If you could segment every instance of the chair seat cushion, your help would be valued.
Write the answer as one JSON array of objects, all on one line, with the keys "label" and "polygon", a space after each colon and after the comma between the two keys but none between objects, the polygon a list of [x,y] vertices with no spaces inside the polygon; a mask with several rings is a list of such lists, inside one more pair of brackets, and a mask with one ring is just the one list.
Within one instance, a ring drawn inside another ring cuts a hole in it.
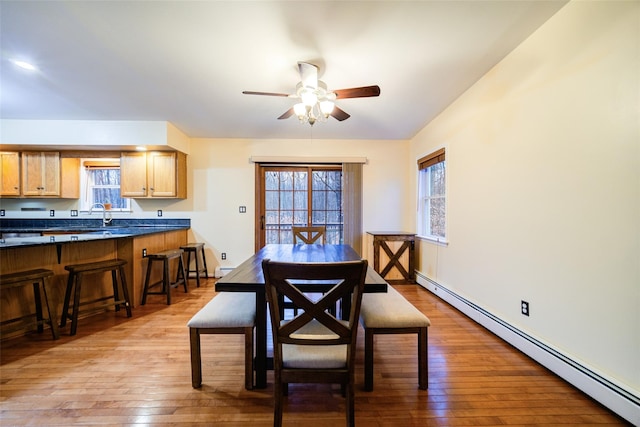
[{"label": "chair seat cushion", "polygon": [[[345,368],[347,360],[347,345],[321,345],[319,346],[307,345],[282,344],[283,362],[283,368],[290,368],[336,369]],[[310,338],[317,337],[318,339],[337,338],[336,334],[314,319],[291,336],[301,338]]]},{"label": "chair seat cushion", "polygon": [[233,327],[250,327],[255,325],[256,310],[255,293],[231,292],[220,292],[191,318],[187,325],[189,328],[210,328]]},{"label": "chair seat cushion", "polygon": [[421,312],[407,300],[396,290],[391,286],[387,286],[387,293],[365,293],[362,298],[361,312],[360,316],[363,326],[367,328],[395,328],[418,327],[426,327],[430,326],[430,321],[428,317]]}]

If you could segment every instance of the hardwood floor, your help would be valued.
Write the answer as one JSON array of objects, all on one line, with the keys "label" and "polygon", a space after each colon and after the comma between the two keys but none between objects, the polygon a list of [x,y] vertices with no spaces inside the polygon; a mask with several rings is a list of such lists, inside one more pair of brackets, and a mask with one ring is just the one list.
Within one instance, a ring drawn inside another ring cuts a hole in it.
[{"label": "hardwood floor", "polygon": [[[145,306],[135,308],[130,320],[122,313],[103,313],[79,320],[77,336],[69,337],[69,326],[61,330],[61,340],[53,341],[47,331],[1,341],[0,426],[139,425],[168,426],[209,425],[236,426],[272,426],[272,385],[264,390],[244,390],[242,336],[220,335],[202,337],[203,369],[203,387],[198,390],[191,388],[189,345],[187,320],[215,294],[213,279],[209,279],[199,288],[192,287],[188,294],[174,289],[172,306],[167,306],[161,296],[151,297]],[[363,392],[363,333],[359,334],[359,367],[356,378],[356,423],[361,426],[444,426],[627,425],[620,418],[456,311],[417,285],[397,285],[397,289],[433,321],[429,331],[429,390],[423,391],[417,389],[416,336],[377,336],[375,351],[375,387],[373,392]],[[324,385],[291,385],[283,425],[331,426],[344,425],[344,401],[338,388]]]}]

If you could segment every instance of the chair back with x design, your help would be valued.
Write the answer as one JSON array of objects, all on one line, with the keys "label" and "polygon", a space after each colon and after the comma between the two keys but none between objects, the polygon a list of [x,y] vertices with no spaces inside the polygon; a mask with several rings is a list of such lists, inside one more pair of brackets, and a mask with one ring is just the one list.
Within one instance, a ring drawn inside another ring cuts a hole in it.
[{"label": "chair back with x design", "polygon": [[318,244],[316,243],[324,244],[325,240],[326,226],[308,226],[304,227],[300,226],[293,226],[292,229],[293,234],[294,244],[301,242],[305,244]]},{"label": "chair back with x design", "polygon": [[[274,391],[275,395],[274,426],[281,426],[282,418],[283,397],[287,394],[288,383],[336,383],[342,385],[346,398],[347,425],[354,425],[354,372],[357,334],[360,309],[367,268],[367,260],[330,263],[287,263],[264,260],[262,264],[265,281],[265,290],[270,312],[274,347]],[[282,319],[280,307],[283,295],[299,307],[299,314],[289,320]],[[342,308],[342,319],[336,318],[329,310],[339,301]],[[318,296],[318,291],[325,292],[313,301],[308,293]]]}]

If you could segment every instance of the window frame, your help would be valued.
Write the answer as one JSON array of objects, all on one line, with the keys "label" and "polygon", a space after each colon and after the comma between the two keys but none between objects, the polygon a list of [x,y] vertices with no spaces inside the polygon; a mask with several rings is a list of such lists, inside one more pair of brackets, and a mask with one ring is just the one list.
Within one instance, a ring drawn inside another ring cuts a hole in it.
[{"label": "window frame", "polygon": [[[444,244],[448,244],[448,174],[446,164],[446,149],[443,147],[435,151],[420,158],[417,162],[417,211],[416,224],[418,232],[418,236],[426,240]],[[443,199],[444,205],[444,236],[433,234],[430,222],[430,210],[426,207],[431,205],[428,202],[435,199]],[[433,171],[432,167],[442,163],[444,171],[444,190],[443,194],[434,195],[430,193],[429,176]]]},{"label": "window frame", "polygon": [[[105,169],[120,169],[120,158],[80,158],[80,175],[81,179],[80,185],[81,193],[79,210],[84,213],[88,213],[90,209],[93,211],[94,212],[101,212],[104,210],[98,207],[92,209],[91,207],[96,203],[104,203],[92,200],[93,195],[92,186],[90,183],[90,171]],[[125,198],[121,197],[125,202],[125,207],[121,208],[111,208],[109,212],[122,212],[124,213],[132,211],[130,198]],[[118,188],[122,187],[120,182]]]}]

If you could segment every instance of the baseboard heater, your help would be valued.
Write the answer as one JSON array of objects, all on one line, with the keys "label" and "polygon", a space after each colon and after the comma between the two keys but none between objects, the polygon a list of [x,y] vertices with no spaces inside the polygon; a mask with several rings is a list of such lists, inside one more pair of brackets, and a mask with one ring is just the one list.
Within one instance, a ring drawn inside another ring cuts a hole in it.
[{"label": "baseboard heater", "polygon": [[220,278],[224,276],[234,269],[231,267],[217,267],[216,266],[214,276],[215,274],[215,278]]},{"label": "baseboard heater", "polygon": [[416,282],[464,314],[565,380],[634,425],[640,426],[640,397],[614,383],[555,349],[520,330],[473,303],[422,274],[417,271],[416,276]]}]

